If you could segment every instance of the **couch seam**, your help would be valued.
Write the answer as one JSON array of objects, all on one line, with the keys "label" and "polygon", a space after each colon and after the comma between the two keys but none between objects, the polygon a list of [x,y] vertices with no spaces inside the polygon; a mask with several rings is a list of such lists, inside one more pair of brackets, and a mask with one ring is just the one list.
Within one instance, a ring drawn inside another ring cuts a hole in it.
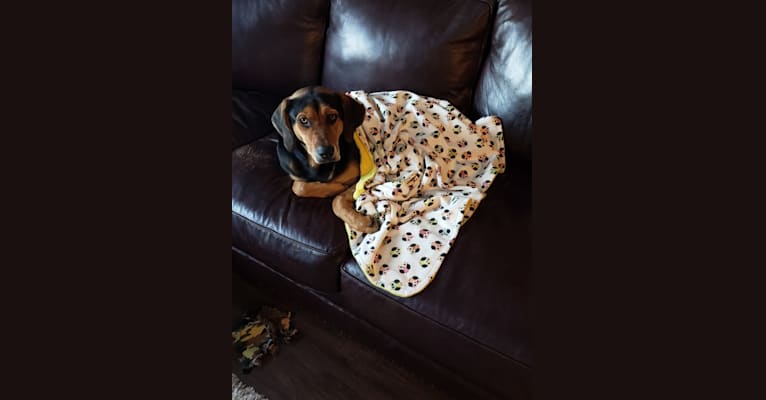
[{"label": "couch seam", "polygon": [[488,46],[489,42],[494,38],[494,30],[497,17],[497,9],[499,5],[497,1],[491,3],[485,0],[478,1],[485,4],[489,8],[488,26],[481,44],[480,55],[477,59],[475,73],[476,71],[476,77],[470,89],[470,108],[468,111],[473,112],[478,111],[476,105],[475,98],[478,86],[481,81],[484,64],[489,60]]},{"label": "couch seam", "polygon": [[251,225],[262,230],[265,230],[275,234],[289,241],[305,248],[321,254],[329,256],[337,253],[339,248],[335,248],[328,250],[320,249],[309,244],[296,240],[270,228],[262,225],[248,218],[243,215],[232,210],[232,215],[240,218],[244,220]]}]

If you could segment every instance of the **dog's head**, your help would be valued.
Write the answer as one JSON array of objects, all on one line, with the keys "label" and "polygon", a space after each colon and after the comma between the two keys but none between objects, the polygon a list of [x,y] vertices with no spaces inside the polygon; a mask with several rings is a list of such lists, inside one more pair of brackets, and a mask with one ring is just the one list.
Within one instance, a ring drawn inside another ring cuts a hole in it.
[{"label": "dog's head", "polygon": [[323,87],[311,86],[298,90],[282,101],[273,114],[271,120],[277,131],[281,136],[284,147],[289,151],[293,151],[297,143],[302,146],[316,164],[340,161],[340,150],[339,146],[341,137],[349,143],[353,142],[353,132],[361,123],[364,116],[364,108],[358,103],[343,93],[335,92]]}]

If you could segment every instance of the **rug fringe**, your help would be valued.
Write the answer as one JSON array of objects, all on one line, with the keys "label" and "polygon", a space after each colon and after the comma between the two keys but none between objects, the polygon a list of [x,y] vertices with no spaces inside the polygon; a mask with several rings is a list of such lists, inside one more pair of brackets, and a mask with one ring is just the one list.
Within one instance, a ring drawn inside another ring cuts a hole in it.
[{"label": "rug fringe", "polygon": [[255,391],[255,389],[247,385],[240,381],[238,377],[232,372],[232,400],[269,400],[265,396]]}]

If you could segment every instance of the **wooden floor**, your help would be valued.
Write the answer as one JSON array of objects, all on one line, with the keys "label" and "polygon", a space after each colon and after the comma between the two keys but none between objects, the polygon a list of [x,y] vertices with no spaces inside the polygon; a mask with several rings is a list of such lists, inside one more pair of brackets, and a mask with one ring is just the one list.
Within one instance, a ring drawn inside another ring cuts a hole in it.
[{"label": "wooden floor", "polygon": [[[294,323],[300,332],[298,338],[288,345],[282,346],[276,356],[267,360],[261,367],[256,367],[248,375],[242,374],[236,362],[236,355],[232,355],[232,369],[241,380],[272,400],[358,400],[455,399],[446,393],[421,380],[414,371],[410,371],[348,337],[315,315],[297,310],[290,310],[280,307],[285,311],[293,311]],[[240,315],[246,307],[256,307],[253,303],[248,306],[237,301],[235,296],[233,307],[233,318]]]}]

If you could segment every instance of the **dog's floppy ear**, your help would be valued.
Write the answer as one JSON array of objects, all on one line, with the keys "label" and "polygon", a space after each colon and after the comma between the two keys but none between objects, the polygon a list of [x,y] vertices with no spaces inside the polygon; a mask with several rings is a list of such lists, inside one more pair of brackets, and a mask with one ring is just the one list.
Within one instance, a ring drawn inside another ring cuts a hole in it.
[{"label": "dog's floppy ear", "polygon": [[362,123],[365,113],[363,106],[349,96],[344,93],[341,93],[341,98],[343,106],[344,119],[343,124],[344,127],[343,136],[349,143],[353,143],[353,134],[357,127]]},{"label": "dog's floppy ear", "polygon": [[293,151],[295,147],[295,136],[290,126],[289,119],[287,112],[289,99],[284,99],[273,113],[271,119],[272,124],[282,138],[283,145],[287,151]]}]

